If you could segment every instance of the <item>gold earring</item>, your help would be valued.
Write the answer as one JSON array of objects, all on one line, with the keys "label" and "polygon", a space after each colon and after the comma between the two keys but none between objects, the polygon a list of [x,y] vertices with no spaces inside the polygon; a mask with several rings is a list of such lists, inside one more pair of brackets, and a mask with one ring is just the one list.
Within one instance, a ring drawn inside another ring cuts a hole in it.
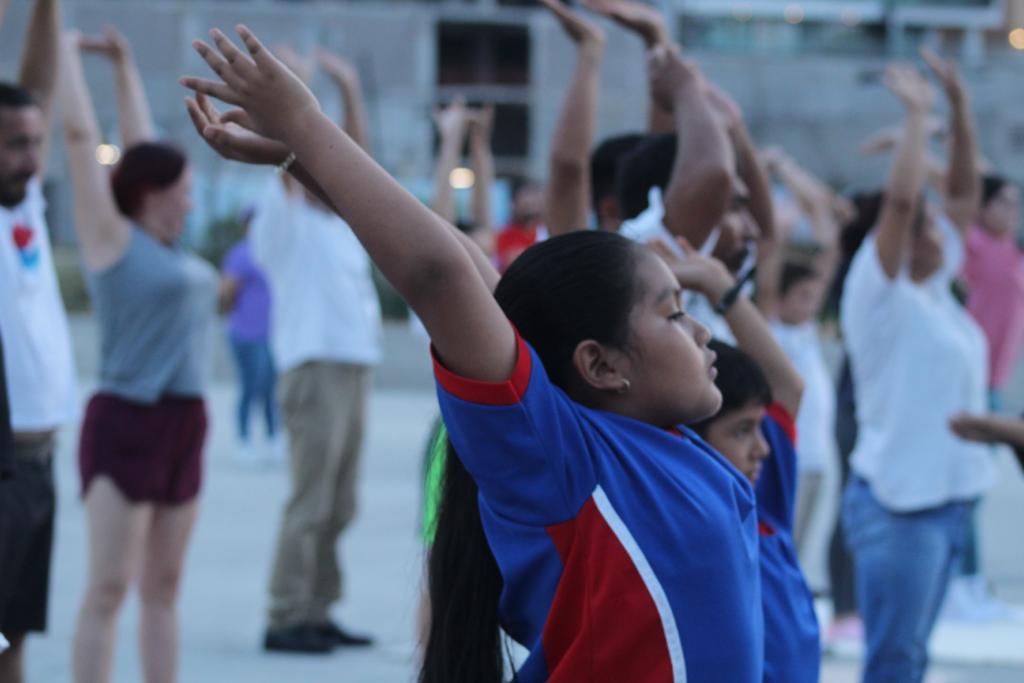
[{"label": "gold earring", "polygon": [[619,387],[618,392],[619,394],[623,394],[627,393],[630,389],[631,385],[630,381],[627,379],[623,379],[623,384]]}]

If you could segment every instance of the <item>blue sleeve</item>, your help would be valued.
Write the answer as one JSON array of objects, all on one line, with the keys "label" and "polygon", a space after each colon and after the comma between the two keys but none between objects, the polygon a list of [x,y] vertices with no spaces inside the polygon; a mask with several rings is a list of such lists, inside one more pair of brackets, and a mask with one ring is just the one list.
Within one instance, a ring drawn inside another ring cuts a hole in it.
[{"label": "blue sleeve", "polygon": [[551,383],[540,360],[523,340],[517,337],[518,358],[511,377],[503,383],[487,383],[467,379],[448,372],[435,357],[434,363],[439,402],[451,443],[459,457],[478,485],[481,496],[495,513],[526,525],[547,526],[573,518],[596,486],[596,477],[590,455],[587,436],[573,404],[565,394]]},{"label": "blue sleeve", "polygon": [[759,516],[777,527],[792,533],[797,481],[795,420],[787,411],[776,403],[768,407],[767,414],[762,423],[762,432],[771,449],[770,455],[765,462],[761,476],[756,485],[756,493]]},{"label": "blue sleeve", "polygon": [[224,273],[237,279],[241,279],[243,268],[243,262],[242,243],[239,243],[232,247],[223,260],[222,269]]}]

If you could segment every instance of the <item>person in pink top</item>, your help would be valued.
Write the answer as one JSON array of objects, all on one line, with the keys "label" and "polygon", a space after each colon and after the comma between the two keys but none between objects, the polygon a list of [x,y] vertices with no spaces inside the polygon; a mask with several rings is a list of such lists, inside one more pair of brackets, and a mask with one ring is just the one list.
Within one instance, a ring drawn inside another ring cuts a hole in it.
[{"label": "person in pink top", "polygon": [[1024,255],[1016,240],[1020,219],[1021,193],[1018,187],[1004,178],[996,176],[985,176],[982,205],[976,224],[970,228],[966,242],[967,252],[963,275],[968,292],[967,308],[984,331],[990,347],[990,373],[989,382],[994,410],[999,410],[1001,392],[1007,383],[1024,340]]}]

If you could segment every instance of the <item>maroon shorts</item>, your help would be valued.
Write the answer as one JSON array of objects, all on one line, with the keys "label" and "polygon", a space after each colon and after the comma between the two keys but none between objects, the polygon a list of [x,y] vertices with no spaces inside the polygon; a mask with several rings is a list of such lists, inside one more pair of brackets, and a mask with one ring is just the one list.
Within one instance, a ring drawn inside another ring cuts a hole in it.
[{"label": "maroon shorts", "polygon": [[92,397],[87,407],[80,438],[79,461],[83,498],[95,476],[109,476],[124,496],[134,503],[180,504],[194,499],[200,488],[202,469],[202,451],[207,428],[205,404],[202,398],[164,397],[154,404],[134,403],[110,394],[98,393]]}]

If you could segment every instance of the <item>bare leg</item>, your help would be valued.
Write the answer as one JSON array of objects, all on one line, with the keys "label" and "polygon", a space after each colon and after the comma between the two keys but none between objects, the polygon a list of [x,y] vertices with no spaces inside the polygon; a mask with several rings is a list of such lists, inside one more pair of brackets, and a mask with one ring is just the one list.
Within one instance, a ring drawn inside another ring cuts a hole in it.
[{"label": "bare leg", "polygon": [[177,599],[187,546],[198,510],[198,503],[194,500],[181,505],[156,507],[146,541],[140,585],[141,611],[140,646],[145,683],[171,683],[176,679],[178,648]]},{"label": "bare leg", "polygon": [[24,683],[24,662],[23,658],[25,633],[6,633],[5,636],[10,644],[10,648],[0,654],[0,683]]},{"label": "bare leg", "polygon": [[115,639],[116,619],[129,585],[137,574],[146,533],[152,513],[152,506],[132,503],[125,498],[109,478],[100,476],[92,482],[85,500],[88,521],[89,543],[89,566],[86,592],[81,608],[74,638],[73,655],[74,682],[79,683],[104,683],[110,679]]}]

